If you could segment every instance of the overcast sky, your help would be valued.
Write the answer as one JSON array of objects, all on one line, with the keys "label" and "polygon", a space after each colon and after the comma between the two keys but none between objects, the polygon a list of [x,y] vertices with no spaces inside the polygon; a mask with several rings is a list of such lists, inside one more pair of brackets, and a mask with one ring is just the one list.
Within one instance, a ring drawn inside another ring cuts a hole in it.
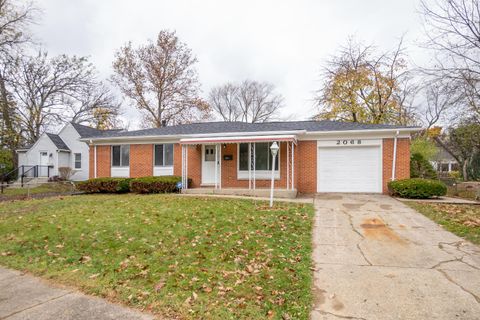
[{"label": "overcast sky", "polygon": [[[135,44],[141,44],[156,37],[160,29],[176,30],[180,39],[190,47],[199,60],[197,67],[205,98],[211,87],[230,81],[249,79],[272,82],[285,98],[285,107],[281,116],[293,119],[305,119],[313,114],[312,101],[313,93],[319,85],[319,73],[322,63],[332,55],[352,35],[369,44],[373,43],[384,49],[393,49],[401,36],[405,34],[406,49],[412,60],[417,63],[425,57],[416,44],[422,37],[421,21],[417,13],[418,0],[284,0],[203,1],[169,0],[77,0],[73,1],[57,0],[37,0],[38,6],[44,11],[41,19],[33,31],[52,56],[63,53],[89,56],[104,79],[110,75],[114,51],[130,39]],[[126,109],[127,118],[139,118],[135,112]],[[137,127],[137,120],[131,123],[132,127]]]}]

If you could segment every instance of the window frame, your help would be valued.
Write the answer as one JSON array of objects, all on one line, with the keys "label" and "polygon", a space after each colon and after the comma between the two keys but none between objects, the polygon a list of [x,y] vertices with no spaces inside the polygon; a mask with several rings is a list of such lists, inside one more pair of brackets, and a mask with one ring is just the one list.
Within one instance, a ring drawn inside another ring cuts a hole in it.
[{"label": "window frame", "polygon": [[[82,153],[74,153],[74,169],[77,170],[81,170],[82,168]],[[77,155],[79,155],[80,158],[77,162]],[[77,167],[77,163],[79,163],[79,167]]]},{"label": "window frame", "polygon": [[[128,144],[124,144],[120,145],[111,145],[111,167],[114,168],[129,168],[130,160],[130,145]],[[114,161],[113,156],[113,149],[114,147],[118,147],[120,148],[120,152],[119,154],[120,158],[119,161],[119,165],[114,165],[113,162]],[[122,150],[127,147],[128,147],[128,165],[124,165],[123,163]]]},{"label": "window frame", "polygon": [[[159,144],[154,144],[153,147],[153,161],[154,167],[161,167],[159,168],[166,167],[173,167],[174,163],[174,143],[161,143]],[[163,147],[162,153],[163,161],[162,160],[163,164],[161,165],[157,165],[156,162],[156,146],[160,146],[161,144]],[[165,146],[167,145],[171,145],[172,147],[172,163],[170,164],[165,164],[165,158],[166,150]]]},{"label": "window frame", "polygon": [[[248,180],[248,175],[249,169],[244,170],[240,170],[240,147],[241,143],[237,143],[237,180]],[[260,180],[270,179],[272,170],[270,168],[266,170],[255,170],[256,175],[255,179]],[[274,172],[274,179],[279,181],[280,177],[281,157],[280,158],[281,152],[281,143],[277,142],[279,149],[278,153],[276,157],[278,160],[278,168]],[[248,160],[248,168],[252,167],[251,166],[251,158],[249,155]],[[267,142],[269,145],[268,149],[270,155],[270,151],[269,149],[273,141],[271,142]],[[248,148],[248,154],[250,154],[250,148]],[[251,142],[251,144],[255,144],[257,142]],[[272,165],[269,162],[268,166]],[[269,155],[270,161],[271,163],[271,159]],[[249,145],[248,141],[246,144]],[[264,141],[260,143],[265,143]],[[253,169],[251,171],[253,174]]]}]

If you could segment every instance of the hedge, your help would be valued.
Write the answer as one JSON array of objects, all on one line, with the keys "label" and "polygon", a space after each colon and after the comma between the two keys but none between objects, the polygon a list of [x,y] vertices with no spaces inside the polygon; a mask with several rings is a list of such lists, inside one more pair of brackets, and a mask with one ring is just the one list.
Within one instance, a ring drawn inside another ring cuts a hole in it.
[{"label": "hedge", "polygon": [[447,191],[446,185],[440,181],[417,178],[411,178],[413,179],[408,179],[393,181],[389,182],[388,186],[389,192],[392,196],[395,196],[403,198],[421,199],[425,199],[433,197],[437,197],[446,195]]},{"label": "hedge", "polygon": [[423,155],[419,153],[412,153],[410,161],[410,177],[413,178],[435,179],[439,178],[438,177],[437,173],[429,161],[423,157]]},{"label": "hedge", "polygon": [[86,181],[80,182],[76,185],[78,189],[87,193],[124,193],[130,191],[130,184],[131,178],[113,178],[109,177],[107,178],[98,178],[90,179]]},{"label": "hedge", "polygon": [[177,184],[182,181],[182,177],[176,176],[160,176],[156,177],[144,177],[132,179],[130,183],[130,188],[131,192],[140,193],[168,193],[177,192],[178,190]]}]

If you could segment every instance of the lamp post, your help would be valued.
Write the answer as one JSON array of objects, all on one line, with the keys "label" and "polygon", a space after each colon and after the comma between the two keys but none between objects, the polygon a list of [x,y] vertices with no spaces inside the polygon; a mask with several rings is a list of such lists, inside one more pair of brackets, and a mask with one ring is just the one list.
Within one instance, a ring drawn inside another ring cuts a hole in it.
[{"label": "lamp post", "polygon": [[278,144],[275,142],[273,142],[273,143],[270,148],[270,149],[272,156],[272,163],[271,182],[270,201],[270,207],[274,206],[273,205],[274,184],[274,179],[275,165],[275,161],[279,148]]}]

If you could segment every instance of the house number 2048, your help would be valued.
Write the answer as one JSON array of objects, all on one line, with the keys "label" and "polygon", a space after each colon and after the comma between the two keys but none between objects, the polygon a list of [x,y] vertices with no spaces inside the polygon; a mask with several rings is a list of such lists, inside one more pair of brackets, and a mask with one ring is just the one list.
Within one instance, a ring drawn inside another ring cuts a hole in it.
[{"label": "house number 2048", "polygon": [[360,145],[362,142],[362,140],[358,139],[359,140],[352,139],[350,140],[337,140],[336,145]]}]

